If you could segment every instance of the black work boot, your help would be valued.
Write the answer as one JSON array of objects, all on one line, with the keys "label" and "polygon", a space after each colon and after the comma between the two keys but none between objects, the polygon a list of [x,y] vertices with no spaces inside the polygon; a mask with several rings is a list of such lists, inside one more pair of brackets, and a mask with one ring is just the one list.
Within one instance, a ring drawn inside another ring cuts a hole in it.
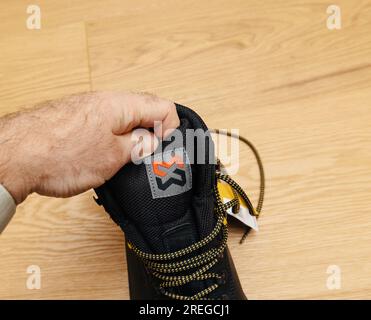
[{"label": "black work boot", "polygon": [[[111,179],[102,186],[96,189],[98,203],[102,205],[116,223],[121,227],[125,234],[130,293],[131,299],[246,299],[230,254],[227,245],[228,231],[226,209],[238,205],[238,197],[224,205],[217,189],[217,180],[221,179],[233,186],[233,180],[219,172],[215,161],[213,142],[205,124],[195,112],[188,108],[177,105],[177,110],[181,123],[179,128],[181,135],[174,135],[171,141],[162,141],[160,146],[152,156],[146,158],[144,163],[138,165],[133,163],[127,164]],[[194,144],[194,148],[188,147]],[[240,196],[243,191],[239,190]]]}]

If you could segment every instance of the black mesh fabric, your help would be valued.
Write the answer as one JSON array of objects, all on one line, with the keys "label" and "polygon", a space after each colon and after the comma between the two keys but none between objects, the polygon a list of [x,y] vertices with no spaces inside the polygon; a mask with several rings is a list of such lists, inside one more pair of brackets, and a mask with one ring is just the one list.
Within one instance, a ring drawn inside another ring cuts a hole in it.
[{"label": "black mesh fabric", "polygon": [[[168,197],[153,199],[149,182],[146,171],[145,164],[138,164],[128,163],[114,177],[97,190],[104,188],[110,192],[121,211],[120,214],[125,222],[121,224],[127,238],[140,248],[146,251],[157,253],[173,251],[188,246],[203,237],[210,233],[215,222],[213,211],[213,198],[212,191],[215,168],[213,164],[192,164],[192,189],[183,193]],[[188,152],[187,139],[196,140],[195,154],[190,154],[190,158],[197,158],[197,152],[207,153],[215,151],[209,149],[209,144],[195,139],[189,131],[186,136],[186,129],[198,129],[207,130],[206,126],[196,113],[185,107],[177,105],[177,110],[182,123],[178,129],[183,133],[183,141],[175,141],[178,146],[183,145]],[[162,141],[163,148],[170,142]],[[183,226],[178,231],[177,226]],[[210,162],[207,156],[206,160]]]}]

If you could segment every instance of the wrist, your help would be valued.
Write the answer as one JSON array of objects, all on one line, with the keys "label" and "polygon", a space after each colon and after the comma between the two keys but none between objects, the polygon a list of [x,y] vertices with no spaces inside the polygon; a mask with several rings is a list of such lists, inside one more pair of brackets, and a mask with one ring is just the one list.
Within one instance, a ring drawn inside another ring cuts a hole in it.
[{"label": "wrist", "polygon": [[16,135],[17,129],[13,127],[10,120],[6,121],[8,123],[0,123],[0,142],[1,146],[0,153],[0,183],[10,194],[13,198],[16,204],[21,204],[32,191],[32,185],[29,181],[29,176],[26,163],[27,157],[21,154],[22,150],[21,144],[18,140],[19,136]]},{"label": "wrist", "polygon": [[24,183],[18,179],[16,175],[17,173],[12,170],[10,170],[3,166],[1,166],[0,179],[0,183],[9,193],[13,198],[15,202],[17,205],[24,201],[30,192],[29,193]]}]

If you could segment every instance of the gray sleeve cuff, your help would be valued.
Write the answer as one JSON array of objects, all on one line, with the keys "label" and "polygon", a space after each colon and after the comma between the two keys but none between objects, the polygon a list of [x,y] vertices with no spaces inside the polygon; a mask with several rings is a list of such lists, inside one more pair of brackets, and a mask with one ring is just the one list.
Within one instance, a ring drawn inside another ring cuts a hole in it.
[{"label": "gray sleeve cuff", "polygon": [[13,198],[7,190],[0,184],[0,234],[1,234],[13,216],[16,210],[16,206],[15,202]]}]

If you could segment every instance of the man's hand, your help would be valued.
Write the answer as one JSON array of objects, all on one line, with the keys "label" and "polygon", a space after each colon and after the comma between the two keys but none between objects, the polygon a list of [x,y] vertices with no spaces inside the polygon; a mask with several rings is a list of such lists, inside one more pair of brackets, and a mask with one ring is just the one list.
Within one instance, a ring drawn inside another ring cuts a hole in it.
[{"label": "man's hand", "polygon": [[[130,161],[131,152],[137,142],[132,140],[131,131],[137,127],[148,128],[153,127],[155,121],[162,121],[162,131],[159,135],[163,135],[179,126],[179,120],[174,103],[146,94],[105,93],[90,93],[75,95],[55,101],[47,102],[31,110],[10,115],[0,119],[0,182],[13,196],[17,204],[21,203],[30,193],[36,192],[42,195],[61,197],[73,196],[94,187],[98,187],[113,176],[122,166]],[[146,143],[142,142],[145,154],[151,153],[157,146],[158,142],[157,138],[151,133],[152,141]]]}]

